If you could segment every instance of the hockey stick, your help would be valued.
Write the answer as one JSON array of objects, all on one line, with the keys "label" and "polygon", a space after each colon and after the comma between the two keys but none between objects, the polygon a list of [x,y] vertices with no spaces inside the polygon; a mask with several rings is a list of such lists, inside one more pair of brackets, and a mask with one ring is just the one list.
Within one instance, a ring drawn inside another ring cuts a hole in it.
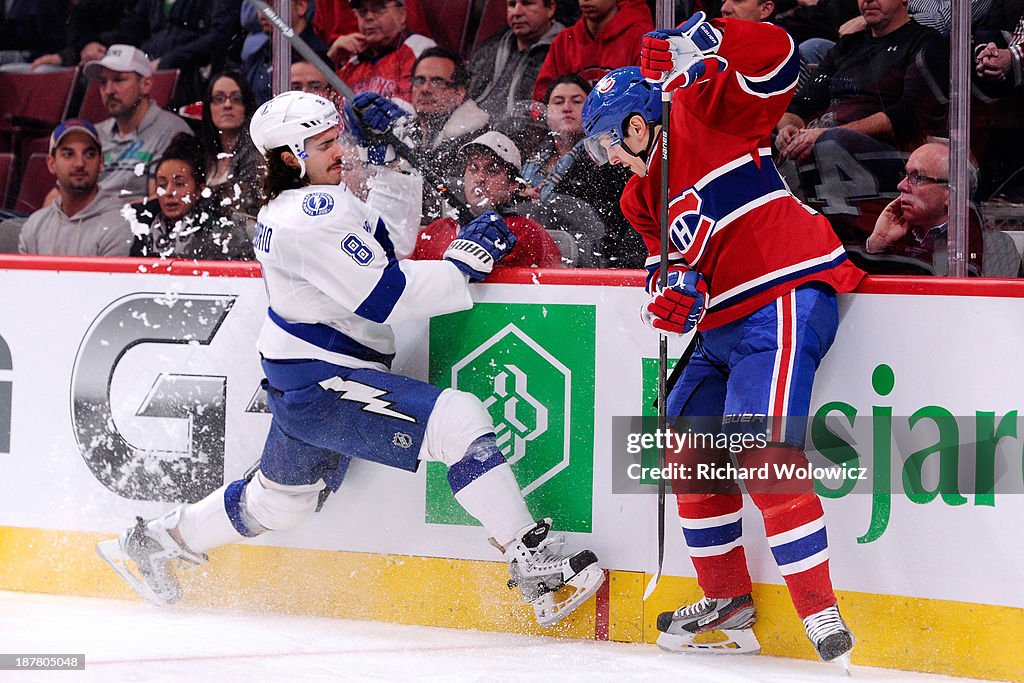
[{"label": "hockey stick", "polygon": [[[355,93],[335,72],[332,68],[323,61],[309,45],[262,0],[251,0],[253,4],[271,23],[279,31],[288,38],[293,48],[321,73],[332,88],[351,104],[355,98]],[[397,155],[408,162],[421,173],[424,178],[456,211],[460,222],[464,224],[472,220],[474,216],[468,205],[455,196],[444,179],[432,170],[424,166],[414,150],[404,142],[396,137],[391,130],[382,137],[394,150]]]},{"label": "hockey stick", "polygon": [[[663,290],[667,287],[668,280],[669,208],[669,140],[671,93],[663,90],[661,94],[662,115],[661,132],[661,187],[660,236],[661,242],[659,284],[659,288]],[[660,579],[663,569],[665,545],[665,531],[666,479],[661,477],[658,484],[658,558],[656,572],[647,585],[643,598],[645,602],[653,593]],[[667,337],[659,334],[658,385],[658,435],[664,434],[667,426],[667,396],[668,350]],[[664,471],[667,458],[663,439],[659,437],[659,468]]]}]

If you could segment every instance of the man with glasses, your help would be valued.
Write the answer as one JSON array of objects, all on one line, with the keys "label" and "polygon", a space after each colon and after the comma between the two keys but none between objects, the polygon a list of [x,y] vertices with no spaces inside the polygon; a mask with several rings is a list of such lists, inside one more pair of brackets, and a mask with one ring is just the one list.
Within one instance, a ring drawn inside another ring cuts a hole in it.
[{"label": "man with glasses", "polygon": [[[424,51],[415,62],[410,80],[412,104],[416,117],[411,134],[414,146],[424,164],[455,186],[461,181],[459,149],[485,129],[489,121],[489,114],[481,109],[474,100],[467,98],[468,73],[462,58],[445,48],[433,47]],[[423,214],[424,225],[441,216],[441,200],[432,188],[425,188]]]},{"label": "man with glasses", "polygon": [[304,60],[292,61],[290,69],[290,90],[310,93],[334,101],[337,105],[337,95],[326,81],[324,75],[312,64]]},{"label": "man with glasses", "polygon": [[[907,161],[905,175],[896,188],[901,192],[880,214],[864,246],[863,267],[870,272],[888,274],[927,274],[946,275],[948,268],[949,144],[945,139],[934,138],[914,151]],[[1018,277],[1021,260],[1012,239],[1000,231],[983,229],[977,212],[972,210],[969,217],[967,250],[969,275]],[[969,189],[972,196],[978,185],[978,171],[970,165],[968,177]]]},{"label": "man with glasses", "polygon": [[422,35],[411,33],[407,27],[406,10],[401,0],[351,0],[350,5],[355,12],[359,28],[358,32],[340,37],[333,46],[353,55],[338,70],[339,77],[355,92],[371,91],[388,98],[398,98],[409,101],[411,94],[411,79],[414,63],[424,50],[435,45],[434,41]]}]

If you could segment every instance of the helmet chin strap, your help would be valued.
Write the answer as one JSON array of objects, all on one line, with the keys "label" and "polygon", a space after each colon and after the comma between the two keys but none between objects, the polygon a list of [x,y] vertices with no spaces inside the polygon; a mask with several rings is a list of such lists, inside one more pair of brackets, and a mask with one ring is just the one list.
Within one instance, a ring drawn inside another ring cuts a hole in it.
[{"label": "helmet chin strap", "polygon": [[638,153],[633,151],[624,141],[620,144],[620,148],[630,155],[638,159],[646,165],[648,165],[648,161],[652,152],[658,141],[659,138],[653,126],[648,125],[649,140],[645,149]]}]

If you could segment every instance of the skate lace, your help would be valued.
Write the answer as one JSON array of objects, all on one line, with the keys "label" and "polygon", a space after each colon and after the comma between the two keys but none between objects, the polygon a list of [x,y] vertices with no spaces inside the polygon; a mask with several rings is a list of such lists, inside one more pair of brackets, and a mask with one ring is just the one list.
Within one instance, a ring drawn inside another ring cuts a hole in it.
[{"label": "skate lace", "polygon": [[806,631],[808,637],[813,643],[818,644],[828,636],[838,632],[845,631],[846,627],[842,620],[837,607],[834,606],[803,619]]},{"label": "skate lace", "polygon": [[559,552],[565,543],[565,538],[561,535],[550,535],[544,539],[534,548],[530,562],[534,567],[561,563],[570,556]]},{"label": "skate lace", "polygon": [[710,611],[714,608],[714,600],[704,597],[699,601],[689,605],[685,605],[677,609],[675,613],[677,618],[689,618],[698,616]]}]

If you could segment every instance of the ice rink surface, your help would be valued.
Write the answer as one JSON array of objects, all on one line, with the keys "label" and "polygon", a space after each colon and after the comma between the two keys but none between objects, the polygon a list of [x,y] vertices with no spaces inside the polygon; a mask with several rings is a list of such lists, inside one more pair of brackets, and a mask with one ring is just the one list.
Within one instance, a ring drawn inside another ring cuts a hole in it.
[{"label": "ice rink surface", "polygon": [[0,652],[32,654],[86,654],[86,670],[56,672],[0,671],[0,681],[194,682],[375,681],[616,681],[740,683],[800,683],[830,681],[939,683],[971,680],[854,666],[849,679],[837,667],[816,662],[761,656],[678,655],[660,652],[655,646],[575,640],[313,617],[155,608],[139,602],[0,592]]}]

